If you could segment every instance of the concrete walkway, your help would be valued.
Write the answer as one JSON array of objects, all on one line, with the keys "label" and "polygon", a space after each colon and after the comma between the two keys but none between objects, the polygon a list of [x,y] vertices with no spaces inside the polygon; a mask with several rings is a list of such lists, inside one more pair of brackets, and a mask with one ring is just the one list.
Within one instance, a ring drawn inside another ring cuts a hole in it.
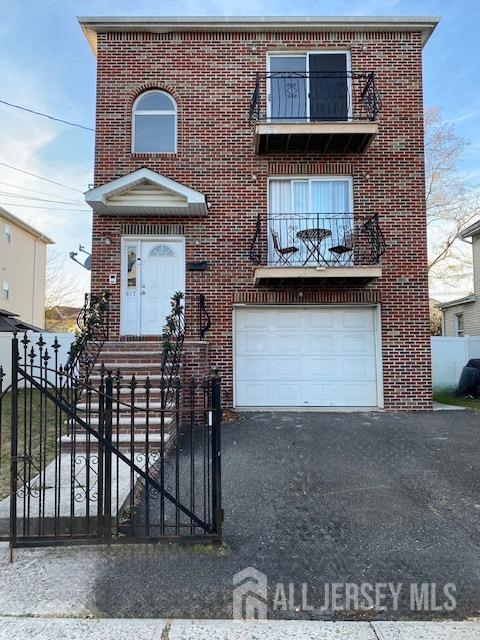
[{"label": "concrete walkway", "polygon": [[112,619],[84,620],[74,619],[4,618],[0,619],[0,640],[61,640],[125,640],[211,640],[399,640],[478,640],[480,636],[480,623],[474,622],[380,622],[376,623],[360,622],[274,621],[251,622],[218,620]]}]

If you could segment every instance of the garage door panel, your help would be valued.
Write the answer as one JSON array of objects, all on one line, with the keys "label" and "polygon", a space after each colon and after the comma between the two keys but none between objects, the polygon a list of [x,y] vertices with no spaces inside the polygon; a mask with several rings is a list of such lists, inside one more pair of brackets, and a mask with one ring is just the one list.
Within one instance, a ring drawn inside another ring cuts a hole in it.
[{"label": "garage door panel", "polygon": [[253,381],[239,381],[237,385],[237,404],[240,406],[261,406],[265,407],[286,406],[298,406],[302,404],[301,399],[303,394],[302,389],[302,385],[297,382],[290,381],[282,383],[274,383],[257,380]]},{"label": "garage door panel", "polygon": [[355,379],[359,380],[372,381],[376,381],[376,363],[374,355],[367,357],[344,357],[338,364],[338,379],[343,380],[350,380]]},{"label": "garage door panel", "polygon": [[370,333],[349,333],[337,334],[341,341],[341,346],[338,351],[339,354],[360,354],[369,355],[375,353],[375,347],[374,336]]},{"label": "garage door panel", "polygon": [[305,314],[302,314],[304,327],[313,329],[318,328],[328,329],[329,328],[335,328],[336,324],[338,324],[338,315],[335,310],[331,309],[314,310],[304,309]]},{"label": "garage door panel", "polygon": [[268,314],[263,313],[262,310],[249,310],[248,313],[238,313],[236,316],[236,326],[237,330],[245,330],[258,329],[264,331],[268,323]]},{"label": "garage door panel", "polygon": [[236,310],[236,405],[241,406],[324,406],[328,407],[377,406],[377,364],[374,313],[372,308],[298,307],[284,308],[276,307],[259,309],[248,308]]},{"label": "garage door panel", "polygon": [[318,353],[333,354],[338,350],[338,346],[335,345],[336,340],[336,336],[334,332],[327,331],[323,334],[316,329],[311,333],[307,333],[302,339],[303,343],[308,345],[307,354]]},{"label": "garage door panel", "polygon": [[309,399],[302,404],[305,406],[338,406],[336,403],[336,394],[335,383],[331,382],[317,382],[309,385],[308,394]]},{"label": "garage door panel", "polygon": [[255,355],[256,354],[267,354],[269,350],[269,344],[266,338],[268,335],[265,331],[260,332],[254,331],[249,332],[243,331],[237,333],[237,352],[243,354]]},{"label": "garage door panel", "polygon": [[270,357],[255,357],[237,356],[236,368],[237,372],[237,379],[245,381],[252,380],[257,380],[262,382],[266,380],[278,381],[291,379],[300,382],[302,379],[303,365],[301,359],[297,357],[280,356]]},{"label": "garage door panel", "polygon": [[279,380],[292,379],[295,381],[301,381],[302,373],[302,362],[300,358],[296,357],[288,357],[278,356],[280,357],[270,358],[268,371],[269,379],[275,380],[275,379]]},{"label": "garage door panel", "polygon": [[236,362],[237,378],[240,380],[248,380],[253,378],[263,380],[267,380],[270,373],[270,362],[268,358],[262,357],[252,357],[238,356]]},{"label": "garage door panel", "polygon": [[347,329],[354,328],[372,330],[373,328],[373,313],[365,313],[365,310],[350,310],[348,311],[342,311],[339,318],[339,326]]},{"label": "garage door panel", "polygon": [[274,318],[271,321],[271,326],[277,330],[287,329],[291,329],[294,331],[298,331],[299,319],[298,313],[295,313],[295,310],[288,310],[281,314],[273,313],[268,314],[270,318]]},{"label": "garage door panel", "polygon": [[308,364],[308,368],[304,367],[303,372],[304,380],[309,380],[316,379],[324,381],[330,381],[337,378],[337,371],[338,365],[336,357],[311,357]]},{"label": "garage door panel", "polygon": [[276,332],[272,331],[268,336],[268,340],[270,344],[270,352],[273,356],[276,354],[298,354],[302,343],[299,340],[298,330],[289,332],[282,330]]},{"label": "garage door panel", "polygon": [[376,390],[373,385],[366,382],[351,382],[346,383],[343,391],[345,404],[342,406],[362,406],[375,407],[377,404],[377,397]]}]

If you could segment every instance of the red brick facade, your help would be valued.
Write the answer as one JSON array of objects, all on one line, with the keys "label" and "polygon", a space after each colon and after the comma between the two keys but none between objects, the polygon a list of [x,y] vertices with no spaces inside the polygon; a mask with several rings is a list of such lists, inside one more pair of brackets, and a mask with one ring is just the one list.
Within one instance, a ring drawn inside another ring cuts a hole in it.
[{"label": "red brick facade", "polygon": [[[95,187],[145,166],[207,195],[210,206],[207,217],[108,217],[93,214],[92,291],[110,288],[113,298],[113,335],[118,332],[120,285],[108,286],[108,275],[115,273],[120,284],[120,247],[122,225],[129,223],[171,223],[184,225],[187,261],[208,261],[206,272],[187,272],[187,295],[204,292],[213,325],[207,336],[211,366],[219,367],[227,391],[232,389],[232,306],[234,302],[261,303],[280,300],[315,304],[381,302],[384,403],[387,410],[431,409],[431,393],[424,182],[421,56],[421,32],[389,33],[189,33],[165,34],[139,33],[98,33],[98,73],[95,166]],[[272,288],[270,299],[264,287],[254,287],[249,250],[258,213],[267,213],[267,180],[270,175],[349,175],[353,178],[354,212],[378,213],[388,248],[382,258],[383,276],[369,285],[336,291],[312,284],[307,287]],[[247,114],[256,71],[265,71],[267,51],[289,48],[293,50],[350,49],[352,70],[375,72],[383,103],[378,122],[379,133],[366,153],[355,155],[295,154],[255,155]],[[131,104],[144,89],[161,88],[171,92],[178,104],[178,150],[177,154],[131,154]]]}]

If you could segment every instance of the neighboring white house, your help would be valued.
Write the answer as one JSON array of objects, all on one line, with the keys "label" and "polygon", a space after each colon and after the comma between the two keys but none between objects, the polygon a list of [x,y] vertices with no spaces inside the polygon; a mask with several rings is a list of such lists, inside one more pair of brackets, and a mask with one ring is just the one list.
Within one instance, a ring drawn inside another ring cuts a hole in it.
[{"label": "neighboring white house", "polygon": [[471,239],[473,259],[473,270],[474,290],[472,294],[462,298],[446,302],[438,305],[442,312],[442,335],[448,336],[462,337],[472,335],[480,335],[480,222],[479,220],[462,231],[460,235],[461,239],[468,241]]},{"label": "neighboring white house", "polygon": [[20,320],[40,328],[45,327],[45,295],[46,273],[46,245],[54,243],[50,238],[4,209],[0,207],[0,308],[19,316]]}]

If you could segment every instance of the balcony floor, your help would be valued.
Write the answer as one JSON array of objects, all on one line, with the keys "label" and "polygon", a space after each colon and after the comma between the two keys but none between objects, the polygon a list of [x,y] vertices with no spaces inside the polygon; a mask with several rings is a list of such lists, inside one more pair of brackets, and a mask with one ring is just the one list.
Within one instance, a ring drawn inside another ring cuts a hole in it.
[{"label": "balcony floor", "polygon": [[257,124],[255,128],[254,141],[255,152],[260,155],[275,152],[298,152],[303,153],[310,152],[335,153],[365,153],[378,131],[378,124],[371,122],[312,122],[310,123],[279,123]]},{"label": "balcony floor", "polygon": [[317,267],[296,267],[292,266],[284,267],[278,266],[276,267],[257,267],[255,268],[253,281],[254,285],[265,284],[280,284],[284,282],[314,281],[317,284],[329,284],[335,286],[340,286],[344,284],[365,284],[374,279],[381,277],[383,269],[379,266]]}]

